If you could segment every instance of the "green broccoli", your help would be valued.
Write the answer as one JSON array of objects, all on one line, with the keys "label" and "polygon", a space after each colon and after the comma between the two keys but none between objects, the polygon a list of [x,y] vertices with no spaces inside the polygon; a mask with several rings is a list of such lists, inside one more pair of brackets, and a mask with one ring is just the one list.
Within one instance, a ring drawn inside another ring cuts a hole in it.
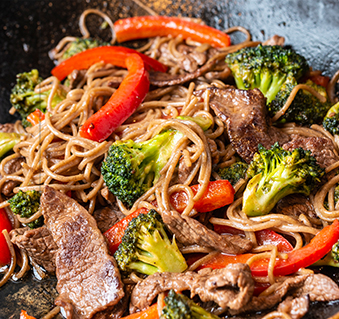
[{"label": "green broccoli", "polygon": [[243,211],[249,216],[254,216],[263,215],[269,213],[280,199],[292,193],[299,193],[309,195],[324,174],[324,169],[319,166],[310,151],[306,151],[300,147],[291,151],[286,151],[280,147],[278,143],[275,143],[270,150],[259,145],[258,150],[248,168],[247,174],[250,179],[243,194]]},{"label": "green broccoli", "polygon": [[60,59],[61,61],[69,58],[74,55],[83,51],[97,47],[102,46],[110,45],[110,44],[101,40],[89,38],[86,39],[82,38],[75,38],[77,39],[71,42],[70,42],[68,47],[62,55]]},{"label": "green broccoli", "polygon": [[339,267],[339,240],[337,243],[333,245],[331,251],[327,254],[321,259],[314,263],[313,266],[326,266]]},{"label": "green broccoli", "polygon": [[214,315],[198,305],[185,295],[176,293],[174,290],[170,290],[168,294],[165,298],[165,306],[162,310],[162,315],[161,313],[160,319],[220,319],[218,316]]},{"label": "green broccoli", "polygon": [[233,186],[241,179],[245,179],[247,168],[248,170],[248,164],[244,162],[240,161],[237,161],[229,166],[229,167],[220,168],[217,172],[220,177],[225,180],[228,180],[232,185]]},{"label": "green broccoli", "polygon": [[[284,115],[278,120],[278,123],[295,122],[303,124],[318,124],[322,122],[325,115],[330,107],[330,103],[327,101],[323,103],[311,93],[305,90],[299,90],[291,104]],[[268,114],[272,117],[284,106],[292,90],[298,84],[294,77],[289,77],[278,93],[273,101],[268,106]],[[305,84],[316,90],[319,93],[327,99],[326,88],[317,85],[310,80],[308,80]]]},{"label": "green broccoli", "polygon": [[11,132],[13,133],[4,132],[0,132],[0,159],[8,152],[13,149],[14,146],[20,141],[21,135],[17,133]]},{"label": "green broccoli", "polygon": [[256,47],[247,47],[226,56],[226,62],[231,70],[235,80],[236,84],[239,89],[252,89],[257,88],[261,90],[261,91],[267,99],[267,103],[270,103],[275,97],[286,80],[288,76],[291,76],[298,80],[310,69],[305,58],[294,51],[290,49],[286,49],[279,46],[264,46],[260,45]]},{"label": "green broccoli", "polygon": [[[24,192],[20,190],[17,194],[15,194],[12,198],[8,200],[11,209],[14,214],[18,214],[22,218],[28,218],[35,214],[40,208],[40,201],[41,193],[35,190]],[[41,216],[33,222],[26,224],[31,228],[35,228],[40,227],[44,224],[44,220],[43,216]]]},{"label": "green broccoli", "polygon": [[123,236],[122,241],[114,255],[115,258],[121,270],[128,272],[132,271],[136,271],[143,274],[150,275],[159,272],[182,272],[187,268],[187,264],[176,243],[174,236],[171,243],[166,232],[164,224],[160,215],[155,210],[151,210],[146,214],[141,214],[131,220],[125,231]]},{"label": "green broccoli", "polygon": [[338,102],[329,109],[323,121],[323,127],[332,134],[335,135],[339,135],[339,102]]},{"label": "green broccoli", "polygon": [[[34,90],[37,85],[43,81],[39,74],[38,70],[34,69],[29,72],[21,73],[17,75],[16,84],[13,89],[10,97],[10,101],[13,107],[18,111],[22,118],[22,122],[25,127],[32,125],[26,119],[28,115],[38,109],[45,113],[47,106],[47,102],[50,92],[50,90],[43,92],[35,92]],[[54,95],[52,102],[52,107],[56,106],[60,102],[65,99],[66,93],[60,90]]]},{"label": "green broccoli", "polygon": [[[153,186],[160,179],[160,172],[171,156],[173,150],[183,135],[180,131],[169,129],[160,133],[148,141],[137,143],[132,140],[122,141],[118,141],[112,144],[109,150],[108,155],[102,165],[101,170],[102,175],[108,189],[120,200],[127,206],[131,207],[137,199]],[[184,117],[185,120],[190,119],[205,128],[207,127],[206,123],[211,123],[209,119],[201,117],[199,119],[195,118]]]}]

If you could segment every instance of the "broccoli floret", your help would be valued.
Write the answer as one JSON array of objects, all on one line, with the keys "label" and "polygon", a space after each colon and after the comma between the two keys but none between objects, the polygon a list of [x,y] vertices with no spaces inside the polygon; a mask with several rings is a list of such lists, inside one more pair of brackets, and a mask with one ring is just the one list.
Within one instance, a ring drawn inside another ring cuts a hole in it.
[{"label": "broccoli floret", "polygon": [[229,167],[220,168],[217,173],[222,179],[227,180],[234,186],[240,179],[245,179],[247,168],[248,170],[248,164],[244,162],[240,161],[237,161],[229,166]]},{"label": "broccoli floret", "polygon": [[279,200],[288,195],[294,193],[299,193],[309,195],[314,187],[319,183],[321,178],[324,174],[324,169],[319,166],[310,151],[306,151],[300,147],[291,151],[286,151],[280,147],[278,143],[275,143],[270,150],[259,145],[258,150],[249,166],[247,174],[250,179],[243,194],[243,211],[250,216],[264,215],[270,212]]},{"label": "broccoli floret", "polygon": [[[50,92],[50,90],[43,92],[35,92],[34,90],[37,85],[41,83],[42,79],[39,75],[38,70],[34,69],[29,72],[21,73],[17,75],[16,84],[13,89],[10,97],[10,101],[13,107],[18,111],[22,118],[22,124],[26,127],[31,125],[26,119],[28,115],[38,109],[45,113],[47,106],[47,102]],[[64,91],[59,90],[54,96],[52,102],[52,107],[56,106],[60,102],[65,99],[66,95]]]},{"label": "broccoli floret", "polygon": [[305,58],[294,51],[290,49],[286,49],[279,46],[264,46],[260,45],[256,47],[248,47],[230,54],[226,56],[226,62],[230,68],[234,77],[236,84],[239,89],[252,89],[256,88],[260,89],[267,99],[267,103],[270,103],[274,98],[289,75],[298,80],[300,78],[308,71],[309,67]]},{"label": "broccoli floret", "polygon": [[[291,104],[284,115],[277,121],[278,123],[295,122],[303,124],[318,124],[322,122],[325,115],[330,107],[330,103],[327,101],[323,103],[311,93],[305,90],[299,90]],[[273,117],[285,104],[297,82],[294,78],[290,77],[286,81],[272,102],[268,106],[268,111],[270,116]],[[326,88],[317,85],[310,80],[308,80],[305,84],[313,88],[327,99]]]},{"label": "broccoli floret", "polygon": [[333,245],[331,251],[323,258],[314,263],[313,266],[324,266],[339,267],[339,240],[337,243]]},{"label": "broccoli floret", "polygon": [[114,255],[121,270],[128,272],[132,271],[136,271],[143,274],[150,275],[159,272],[183,272],[187,267],[186,261],[178,248],[174,237],[170,240],[166,232],[164,224],[160,215],[155,210],[151,210],[146,214],[140,214],[131,221],[125,231],[122,241]]},{"label": "broccoli floret", "polygon": [[8,152],[13,149],[13,148],[20,140],[21,135],[17,133],[11,132],[13,133],[4,132],[0,132],[0,159]]},{"label": "broccoli floret", "polygon": [[86,50],[101,46],[109,45],[109,43],[97,39],[89,38],[85,39],[81,38],[76,38],[76,40],[72,41],[67,48],[60,59],[60,60],[64,60],[67,59],[76,54]]},{"label": "broccoli floret", "polygon": [[335,135],[339,135],[339,102],[338,102],[329,109],[323,121],[323,127],[332,134]]},{"label": "broccoli floret", "polygon": [[[128,207],[131,207],[137,199],[153,186],[160,179],[160,172],[171,156],[174,149],[178,142],[184,135],[176,130],[170,129],[160,133],[148,141],[138,143],[131,140],[123,141],[118,141],[112,144],[110,148],[107,156],[101,167],[101,172],[106,185],[111,192]],[[201,117],[198,123],[196,118],[189,118],[200,125],[203,125],[199,122],[210,123],[210,120]],[[202,127],[207,128],[206,123]],[[185,117],[186,121],[189,117]]]},{"label": "broccoli floret", "polygon": [[162,313],[160,319],[220,319],[219,317],[209,312],[195,303],[188,297],[182,294],[177,294],[174,290],[170,290],[168,294],[165,298],[165,305],[163,309],[162,308]]},{"label": "broccoli floret", "polygon": [[[24,192],[20,190],[17,194],[15,194],[12,198],[8,200],[11,209],[14,214],[18,214],[22,218],[28,218],[35,214],[40,208],[40,201],[41,193],[35,190]],[[41,226],[44,224],[44,220],[43,216],[41,216],[33,222],[26,224],[31,228],[36,228]]]}]

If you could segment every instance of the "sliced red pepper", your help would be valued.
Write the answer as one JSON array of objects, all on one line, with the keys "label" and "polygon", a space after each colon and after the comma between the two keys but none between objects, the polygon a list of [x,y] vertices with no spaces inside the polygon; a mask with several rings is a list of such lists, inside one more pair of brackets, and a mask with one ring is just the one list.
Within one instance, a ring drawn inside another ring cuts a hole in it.
[{"label": "sliced red pepper", "polygon": [[308,78],[314,83],[318,85],[326,88],[330,80],[330,77],[321,75],[315,75]]},{"label": "sliced red pepper", "polygon": [[167,67],[158,61],[147,56],[135,50],[129,48],[118,46],[103,46],[101,47],[93,48],[79,53],[67,59],[62,62],[57,66],[52,69],[51,73],[61,81],[67,76],[74,70],[88,69],[92,65],[99,62],[109,63],[119,67],[126,68],[126,58],[132,54],[136,54],[140,56],[144,62],[147,70],[151,69],[155,71],[166,72]]},{"label": "sliced red pepper", "polygon": [[11,263],[11,254],[5,238],[2,232],[5,228],[6,229],[8,233],[12,230],[12,226],[10,221],[5,210],[4,209],[0,209],[0,258],[0,265],[1,267]]},{"label": "sliced red pepper", "polygon": [[35,319],[35,317],[31,316],[29,316],[25,310],[21,310],[20,317],[20,319]]},{"label": "sliced red pepper", "polygon": [[138,54],[132,54],[126,58],[126,65],[129,73],[124,79],[117,90],[113,94],[105,105],[89,118],[80,129],[80,136],[94,141],[101,142],[110,136],[116,128],[122,124],[127,118],[131,116],[142,102],[148,92],[150,83],[149,80],[149,75],[142,60]]},{"label": "sliced red pepper", "polygon": [[41,110],[37,109],[34,112],[30,113],[27,117],[27,121],[29,122],[34,126],[38,124],[45,119],[45,115]]},{"label": "sliced red pepper", "polygon": [[185,39],[189,38],[200,43],[207,43],[217,48],[228,47],[231,43],[229,35],[221,31],[211,27],[193,22],[186,19],[176,17],[156,16],[140,16],[130,18],[117,20],[114,24],[114,28],[118,42],[161,36],[181,36]]},{"label": "sliced red pepper", "polygon": [[125,217],[117,223],[104,233],[105,238],[106,237],[108,244],[109,249],[112,255],[115,253],[121,243],[124,233],[129,223],[132,219],[136,217],[140,214],[146,214],[149,210],[146,208],[140,208],[134,212],[129,215]]},{"label": "sliced red pepper", "polygon": [[[273,273],[278,276],[289,275],[296,272],[301,268],[306,268],[323,257],[330,251],[332,247],[339,239],[339,223],[336,219],[332,224],[326,227],[322,230],[311,240],[309,244],[299,249],[288,252],[288,259],[278,259],[276,262]],[[202,266],[202,268],[223,268],[232,263],[246,263],[248,259],[255,254],[244,254],[235,256],[219,254],[210,261]],[[263,259],[255,262],[251,265],[251,271],[253,276],[267,276],[267,272],[269,260],[267,259]]]},{"label": "sliced red pepper", "polygon": [[158,319],[159,317],[157,305],[156,303],[154,304],[145,310],[143,311],[128,315],[128,316],[121,318],[122,319]]},{"label": "sliced red pepper", "polygon": [[[199,212],[209,212],[219,208],[223,207],[232,203],[234,198],[235,191],[231,184],[226,180],[210,181],[206,191],[203,195],[196,203],[195,201],[194,208]],[[186,207],[188,199],[187,195],[184,191],[173,193],[170,197],[170,201],[172,205],[178,212],[182,213]],[[194,194],[196,194],[200,188],[200,184],[196,185],[190,186]]]}]

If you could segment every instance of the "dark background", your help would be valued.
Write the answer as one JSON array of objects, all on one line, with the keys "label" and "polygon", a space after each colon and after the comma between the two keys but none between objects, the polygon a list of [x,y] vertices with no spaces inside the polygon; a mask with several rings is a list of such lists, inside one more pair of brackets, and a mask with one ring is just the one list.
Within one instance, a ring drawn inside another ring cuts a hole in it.
[{"label": "dark background", "polygon": [[[339,67],[339,0],[282,0],[278,1],[270,0],[176,0],[141,0],[160,15],[176,15],[202,18],[209,25],[221,29],[237,25],[242,25],[250,30],[254,40],[264,40],[276,34],[286,37],[286,43],[305,56],[314,69],[323,70],[324,74],[332,76]],[[81,36],[78,30],[78,20],[81,12],[87,8],[97,8],[109,14],[113,20],[136,15],[148,14],[131,0],[94,1],[90,0],[0,0],[0,122],[14,121],[8,114],[10,91],[15,82],[15,77],[17,73],[37,68],[43,77],[49,76],[53,63],[48,57],[48,51],[54,47],[63,36],[67,35]],[[42,316],[50,309],[56,292],[53,286],[53,279],[39,283],[29,274],[22,283],[8,283],[0,289],[0,319],[11,318],[19,318],[20,309],[26,309],[38,318]],[[307,318],[327,318],[339,310],[339,301],[329,304],[314,304]],[[102,22],[90,15],[88,20],[93,31]],[[232,36],[234,41],[243,40],[243,35]],[[337,282],[339,278],[337,273],[332,271],[331,275]],[[104,31],[102,36],[107,37]]]}]

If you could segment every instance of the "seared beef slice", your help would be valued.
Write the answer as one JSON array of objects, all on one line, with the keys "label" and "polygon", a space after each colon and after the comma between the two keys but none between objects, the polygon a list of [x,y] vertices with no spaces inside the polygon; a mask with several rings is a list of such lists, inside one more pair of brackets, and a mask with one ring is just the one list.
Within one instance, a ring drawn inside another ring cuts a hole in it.
[{"label": "seared beef slice", "polygon": [[46,225],[51,232],[54,240],[59,248],[56,255],[56,273],[58,281],[57,289],[60,294],[55,303],[64,308],[68,318],[77,318],[81,319],[92,318],[97,312],[102,311],[117,304],[124,295],[123,287],[118,269],[114,258],[108,254],[108,250],[104,239],[100,231],[97,227],[94,219],[83,207],[74,200],[50,187],[46,186],[45,190],[41,198],[41,205]]},{"label": "seared beef slice", "polygon": [[30,229],[28,227],[24,228],[13,229],[10,233],[10,237],[12,242],[20,248],[26,251],[29,256],[39,265],[43,267],[47,272],[54,273],[55,271],[55,256],[58,248],[54,241],[50,232],[46,227],[41,227],[34,229]]},{"label": "seared beef slice", "polygon": [[233,147],[242,158],[248,163],[252,160],[253,156],[258,150],[258,144],[262,144],[266,148],[270,148],[274,143],[278,141],[280,145],[285,143],[290,139],[287,135],[281,132],[276,128],[270,125],[266,109],[266,100],[262,93],[258,89],[250,90],[241,90],[232,88],[222,89],[214,87],[194,92],[196,96],[202,97],[205,91],[209,91],[209,95],[210,105],[220,119],[226,124],[228,136]]}]

